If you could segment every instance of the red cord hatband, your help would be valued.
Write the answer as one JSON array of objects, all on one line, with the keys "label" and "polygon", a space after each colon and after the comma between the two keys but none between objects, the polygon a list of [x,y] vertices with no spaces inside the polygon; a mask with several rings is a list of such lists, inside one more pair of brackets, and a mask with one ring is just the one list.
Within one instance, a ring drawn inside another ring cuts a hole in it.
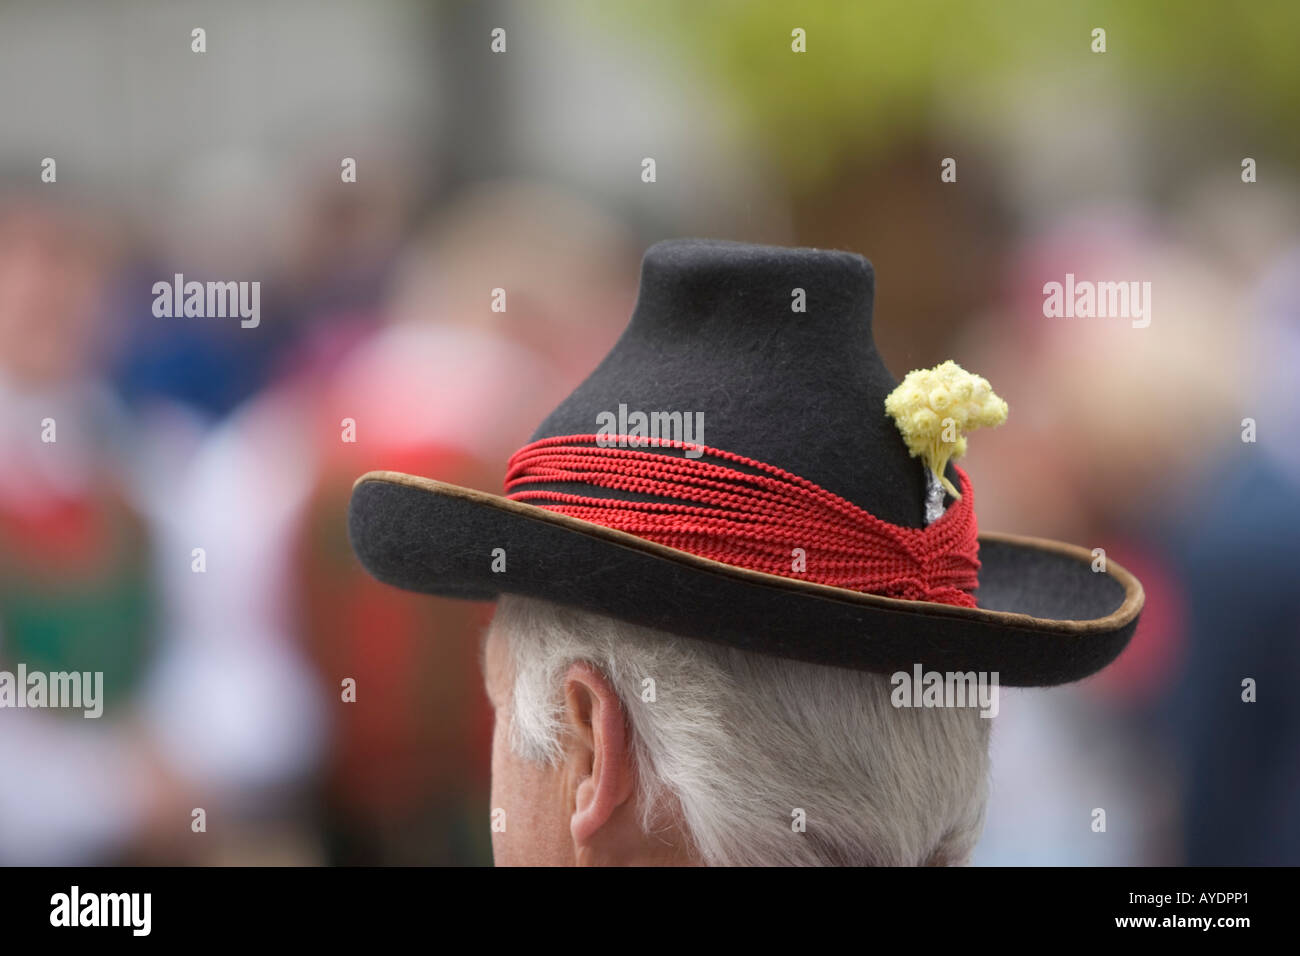
[{"label": "red cord hatband", "polygon": [[[511,458],[504,488],[508,497],[730,565],[885,596],[973,607],[979,565],[977,531],[971,484],[962,469],[956,469],[962,494],[937,521],[922,530],[890,524],[815,484],[777,467],[702,445],[703,457],[689,458],[633,447],[601,447],[595,435],[549,437],[520,448]],[[637,495],[638,501],[588,496],[529,487],[570,482]],[[648,443],[648,439],[602,435],[604,442]],[[804,549],[807,570],[796,570],[796,549]],[[682,441],[656,440],[658,447],[688,448]]]}]

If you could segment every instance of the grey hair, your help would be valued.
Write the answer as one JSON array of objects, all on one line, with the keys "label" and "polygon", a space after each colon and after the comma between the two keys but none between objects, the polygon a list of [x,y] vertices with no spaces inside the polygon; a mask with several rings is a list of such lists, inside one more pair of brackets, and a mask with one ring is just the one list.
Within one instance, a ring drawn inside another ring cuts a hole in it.
[{"label": "grey hair", "polygon": [[[509,745],[522,758],[554,766],[563,754],[563,675],[573,662],[589,662],[605,675],[624,705],[646,834],[677,820],[701,862],[710,865],[929,865],[966,863],[982,828],[988,789],[990,723],[974,708],[894,708],[889,676],[790,661],[685,638],[528,598],[502,596],[492,626],[506,642],[514,669]],[[803,810],[806,832],[792,826]]]}]

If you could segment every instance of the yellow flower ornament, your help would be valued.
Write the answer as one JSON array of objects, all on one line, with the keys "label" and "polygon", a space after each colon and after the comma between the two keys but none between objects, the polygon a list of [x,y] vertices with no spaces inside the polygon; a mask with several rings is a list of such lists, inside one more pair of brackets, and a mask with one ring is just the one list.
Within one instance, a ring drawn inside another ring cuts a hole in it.
[{"label": "yellow flower ornament", "polygon": [[920,458],[944,489],[957,500],[962,496],[944,474],[948,462],[962,457],[968,448],[964,432],[983,427],[994,427],[1004,423],[1008,414],[1008,404],[994,393],[987,379],[968,372],[950,359],[932,369],[911,371],[885,401],[885,410],[894,420],[912,456]]}]

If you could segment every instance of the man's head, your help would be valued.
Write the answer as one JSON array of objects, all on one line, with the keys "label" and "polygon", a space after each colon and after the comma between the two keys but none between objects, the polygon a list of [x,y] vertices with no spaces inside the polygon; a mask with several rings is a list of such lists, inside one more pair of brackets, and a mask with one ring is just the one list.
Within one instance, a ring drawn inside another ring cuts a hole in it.
[{"label": "man's head", "polygon": [[982,826],[987,790],[989,722],[973,708],[895,709],[886,675],[800,663],[682,638],[534,600],[503,595],[485,645],[485,679],[496,716],[492,761],[492,807],[497,819],[492,841],[497,864],[913,865],[965,863]]}]

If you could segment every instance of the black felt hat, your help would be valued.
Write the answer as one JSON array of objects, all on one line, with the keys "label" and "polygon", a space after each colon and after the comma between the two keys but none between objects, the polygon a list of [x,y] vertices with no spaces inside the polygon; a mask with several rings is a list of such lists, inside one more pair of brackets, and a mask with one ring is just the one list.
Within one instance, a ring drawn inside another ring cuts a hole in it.
[{"label": "black felt hat", "polygon": [[[922,665],[928,670],[998,672],[1001,684],[1026,686],[1068,683],[1093,673],[1115,659],[1131,637],[1143,604],[1142,585],[1114,562],[1096,572],[1091,551],[1050,540],[980,533],[977,608],[904,599],[740,567],[519,500],[398,472],[371,472],[355,482],[349,515],[351,545],[371,575],[404,589],[479,601],[510,592],[550,600],[677,634],[798,660],[889,673]],[[874,276],[870,262],[854,253],[675,239],[653,245],[644,256],[638,302],[627,329],[599,367],[538,427],[533,440],[592,433],[600,417],[620,408],[701,411],[708,417],[707,445],[785,470],[893,525],[917,529],[925,525],[926,470],[909,452],[883,401],[898,383],[884,366],[872,339]],[[636,492],[593,487],[576,489],[595,498],[636,498]],[[801,289],[805,312],[791,310]]]}]

